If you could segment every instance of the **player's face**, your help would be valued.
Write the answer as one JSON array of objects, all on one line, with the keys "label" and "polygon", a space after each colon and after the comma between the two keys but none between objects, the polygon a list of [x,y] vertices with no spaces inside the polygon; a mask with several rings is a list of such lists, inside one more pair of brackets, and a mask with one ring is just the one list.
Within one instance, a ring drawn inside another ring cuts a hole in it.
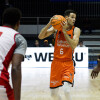
[{"label": "player's face", "polygon": [[76,18],[76,14],[74,13],[70,13],[70,15],[68,17],[68,24],[72,26],[75,24]]}]

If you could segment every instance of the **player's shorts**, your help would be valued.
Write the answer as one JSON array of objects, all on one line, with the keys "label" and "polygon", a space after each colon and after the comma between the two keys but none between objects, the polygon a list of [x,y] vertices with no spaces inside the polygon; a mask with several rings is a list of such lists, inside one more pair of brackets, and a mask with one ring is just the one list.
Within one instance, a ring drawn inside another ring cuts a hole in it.
[{"label": "player's shorts", "polygon": [[14,92],[9,83],[5,81],[2,79],[0,79],[0,100],[15,100],[14,97]]},{"label": "player's shorts", "polygon": [[65,83],[63,82],[68,82],[72,84],[73,83],[74,75],[74,68],[73,61],[72,60],[68,61],[62,61],[55,59],[52,61],[51,67],[50,82],[50,88],[56,88],[63,85]]}]

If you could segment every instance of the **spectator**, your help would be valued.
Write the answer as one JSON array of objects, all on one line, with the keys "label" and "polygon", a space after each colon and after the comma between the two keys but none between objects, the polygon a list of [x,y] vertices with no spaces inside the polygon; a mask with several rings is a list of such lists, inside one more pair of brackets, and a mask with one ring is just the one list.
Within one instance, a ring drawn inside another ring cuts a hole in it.
[{"label": "spectator", "polygon": [[77,47],[85,47],[87,46],[83,45],[83,41],[80,41]]},{"label": "spectator", "polygon": [[35,47],[39,47],[39,40],[35,40]]},{"label": "spectator", "polygon": [[48,45],[48,40],[44,40],[43,48],[44,47],[50,47],[49,43]]}]

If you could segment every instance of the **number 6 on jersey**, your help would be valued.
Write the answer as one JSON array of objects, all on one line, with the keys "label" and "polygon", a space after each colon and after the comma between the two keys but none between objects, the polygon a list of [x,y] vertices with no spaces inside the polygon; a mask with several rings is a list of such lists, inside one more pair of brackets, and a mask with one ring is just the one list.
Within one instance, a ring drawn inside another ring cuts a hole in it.
[{"label": "number 6 on jersey", "polygon": [[63,48],[60,49],[60,53],[61,55],[65,52],[63,52]]}]

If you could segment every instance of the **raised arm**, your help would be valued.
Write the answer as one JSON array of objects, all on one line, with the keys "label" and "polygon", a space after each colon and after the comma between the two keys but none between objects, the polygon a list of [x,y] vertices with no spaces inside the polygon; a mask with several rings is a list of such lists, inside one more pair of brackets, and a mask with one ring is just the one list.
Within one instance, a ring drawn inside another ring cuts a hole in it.
[{"label": "raised arm", "polygon": [[40,32],[39,36],[38,37],[39,39],[43,39],[49,36],[55,32],[54,28],[53,27],[49,28],[51,25],[51,21],[53,17],[52,17],[47,25],[43,28],[42,29]]}]

